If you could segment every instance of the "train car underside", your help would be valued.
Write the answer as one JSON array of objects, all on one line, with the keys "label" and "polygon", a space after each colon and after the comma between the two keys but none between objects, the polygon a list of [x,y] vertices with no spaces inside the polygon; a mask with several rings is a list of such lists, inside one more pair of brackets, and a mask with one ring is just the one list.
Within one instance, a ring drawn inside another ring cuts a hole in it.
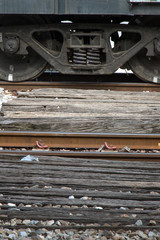
[{"label": "train car underside", "polygon": [[54,15],[50,14],[6,14],[0,15],[0,79],[8,81],[22,81],[35,78],[43,72],[48,65],[64,74],[111,74],[120,68],[125,68],[130,69],[140,78],[144,80],[156,83],[160,83],[160,39],[159,16],[156,14],[150,15],[128,14],[108,14],[104,15],[100,14],[92,15],[82,14],[58,14]]}]

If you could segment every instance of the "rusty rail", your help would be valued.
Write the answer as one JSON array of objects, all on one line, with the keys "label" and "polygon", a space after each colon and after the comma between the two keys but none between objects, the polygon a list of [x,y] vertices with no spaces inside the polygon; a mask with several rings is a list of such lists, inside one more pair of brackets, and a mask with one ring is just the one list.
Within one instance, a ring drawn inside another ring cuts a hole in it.
[{"label": "rusty rail", "polygon": [[6,82],[0,82],[0,87],[5,88],[3,89],[11,91],[18,90],[29,90],[43,88],[71,88],[78,89],[95,89],[100,90],[100,89],[104,90],[123,91],[151,91],[160,92],[160,85],[158,85],[147,83],[123,83],[101,82],[97,83],[93,82],[64,82],[66,81],[60,82],[37,82],[31,81],[33,82],[14,83]]},{"label": "rusty rail", "polygon": [[38,132],[16,131],[0,131],[0,147],[34,147],[37,141],[42,145],[46,145],[50,148],[98,148],[106,142],[110,145],[116,146],[116,148],[120,148],[128,146],[132,149],[160,149],[160,134],[118,134],[96,133],[72,133],[58,132],[60,133],[54,132]]},{"label": "rusty rail", "polygon": [[154,91],[159,92],[160,90],[160,85],[142,82],[132,74],[128,75],[124,74],[115,74],[111,76],[83,76],[83,78],[80,76],[75,76],[56,74],[43,74],[39,80],[32,81],[18,82],[10,82],[0,81],[0,87],[10,91],[19,90],[24,90],[24,91],[33,89],[42,88],[58,88],[91,89],[101,89],[105,90],[124,91]]},{"label": "rusty rail", "polygon": [[[49,156],[53,156],[77,158],[100,159],[128,161],[150,161],[159,162],[160,156],[160,152],[158,151],[154,153],[152,152],[147,153],[143,151],[139,153],[133,150],[144,150],[156,150],[160,149],[160,134],[155,135],[147,134],[141,135],[143,134],[98,134],[94,133],[90,134],[88,133],[84,134],[76,133],[64,133],[34,132],[2,131],[0,134],[0,147],[2,147],[1,154],[28,155],[29,154],[34,155]],[[116,146],[116,149],[106,149],[102,152],[98,149],[105,144],[106,141],[109,146]],[[126,152],[120,150],[126,146],[130,146],[128,147],[133,151]]]}]

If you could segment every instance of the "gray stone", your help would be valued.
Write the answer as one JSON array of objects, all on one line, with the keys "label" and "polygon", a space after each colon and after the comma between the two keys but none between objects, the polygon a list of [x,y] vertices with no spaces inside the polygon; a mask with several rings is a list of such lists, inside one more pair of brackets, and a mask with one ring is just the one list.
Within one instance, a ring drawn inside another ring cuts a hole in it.
[{"label": "gray stone", "polygon": [[8,238],[11,239],[16,239],[16,235],[14,234],[9,234]]},{"label": "gray stone", "polygon": [[61,226],[61,222],[60,221],[56,221],[55,223],[57,226]]},{"label": "gray stone", "polygon": [[47,221],[46,224],[48,226],[50,226],[54,224],[56,222],[53,220],[49,220],[51,221]]},{"label": "gray stone", "polygon": [[124,207],[120,207],[120,210],[125,210],[123,211],[128,210]]},{"label": "gray stone", "polygon": [[67,197],[71,200],[75,199],[74,198],[73,194],[72,196]]},{"label": "gray stone", "polygon": [[16,219],[11,219],[10,224],[11,222],[11,226],[13,226],[17,225],[17,223]]},{"label": "gray stone", "polygon": [[27,237],[29,235],[24,231],[22,231],[18,234],[23,237]]},{"label": "gray stone", "polygon": [[151,238],[155,237],[155,233],[152,231],[151,230],[148,234],[148,237]]},{"label": "gray stone", "polygon": [[99,210],[103,210],[103,208],[98,206],[96,206],[95,209]]},{"label": "gray stone", "polygon": [[38,229],[37,231],[36,229],[36,234],[40,235],[44,235],[47,234],[47,230],[45,229]]},{"label": "gray stone", "polygon": [[23,220],[23,222],[22,223],[26,225],[30,225],[30,222],[32,221],[28,220]]},{"label": "gray stone", "polygon": [[142,220],[137,220],[135,223],[136,226],[142,226],[143,224]]},{"label": "gray stone", "polygon": [[79,199],[84,200],[88,200],[88,197],[86,196],[82,197]]},{"label": "gray stone", "polygon": [[39,221],[33,220],[31,220],[30,223],[31,225],[35,225],[39,223]]},{"label": "gray stone", "polygon": [[10,207],[16,207],[16,205],[17,204],[11,203],[6,204]]},{"label": "gray stone", "polygon": [[148,236],[141,231],[139,231],[137,232],[138,236],[139,236],[143,239],[148,239]]},{"label": "gray stone", "polygon": [[71,236],[75,235],[74,234],[74,232],[72,231],[68,231],[67,234]]}]

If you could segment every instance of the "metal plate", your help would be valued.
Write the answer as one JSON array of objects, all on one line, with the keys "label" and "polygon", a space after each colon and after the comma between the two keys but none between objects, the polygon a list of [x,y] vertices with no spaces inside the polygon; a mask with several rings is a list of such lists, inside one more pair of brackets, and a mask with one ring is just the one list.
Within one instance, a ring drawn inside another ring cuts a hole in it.
[{"label": "metal plate", "polygon": [[129,0],[130,3],[160,3],[160,0]]},{"label": "metal plate", "polygon": [[0,14],[45,14],[68,15],[119,15],[117,16],[126,15],[160,15],[160,4],[155,4],[160,2],[160,0],[118,0],[120,1],[114,0],[26,0],[0,0]]},{"label": "metal plate", "polygon": [[41,14],[54,13],[57,14],[58,0],[19,0],[0,0],[0,14],[38,14],[38,13]]},{"label": "metal plate", "polygon": [[68,14],[112,14],[117,15],[128,14],[129,12],[129,4],[127,0],[119,0],[121,1],[113,0],[26,0],[0,0],[0,14]]}]

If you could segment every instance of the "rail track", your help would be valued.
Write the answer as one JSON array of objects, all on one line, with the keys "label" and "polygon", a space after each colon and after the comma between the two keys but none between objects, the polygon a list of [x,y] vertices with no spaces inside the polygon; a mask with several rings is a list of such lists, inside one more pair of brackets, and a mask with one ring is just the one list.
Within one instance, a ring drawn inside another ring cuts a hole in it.
[{"label": "rail track", "polygon": [[24,90],[24,91],[33,89],[44,88],[60,88],[87,89],[97,89],[120,91],[152,91],[159,92],[160,90],[160,85],[156,84],[147,83],[143,82],[134,76],[135,75],[130,74],[126,76],[125,74],[115,74],[112,76],[83,76],[83,78],[79,76],[67,76],[61,75],[57,73],[52,74],[48,73],[49,74],[43,74],[39,79],[34,81],[14,82],[15,83],[11,82],[0,81],[0,87],[4,88],[6,90],[13,91]]},{"label": "rail track", "polygon": [[[47,144],[48,148],[99,148],[104,142],[108,142],[108,144],[116,146],[117,148],[121,148],[125,146],[129,145],[131,149],[160,149],[160,134],[118,134],[96,133],[69,133],[61,132],[63,133],[53,132],[40,132],[18,131],[0,131],[0,147],[33,147],[38,140],[42,146]],[[111,147],[109,150],[113,148]]]},{"label": "rail track", "polygon": [[[45,228],[49,230],[61,229],[59,230],[75,229],[79,230],[88,229],[117,230],[121,229],[128,230],[146,230],[160,229],[159,211],[160,191],[160,134],[98,134],[53,132],[0,131],[0,209],[0,224],[2,228],[19,229],[35,229]],[[32,157],[29,161],[23,158],[29,155]],[[44,95],[39,93],[40,97]]]},{"label": "rail track", "polygon": [[[160,135],[123,134],[119,135],[103,134],[94,134],[27,132],[6,132],[0,131],[0,146],[2,147],[0,157],[0,171],[1,175],[0,184],[0,200],[1,206],[0,218],[2,227],[14,228],[32,228],[37,229],[45,227],[47,229],[53,230],[58,228],[62,230],[69,229],[89,229],[89,228],[114,230],[122,228],[126,230],[147,229],[159,229],[160,225],[159,214],[160,186],[159,182],[160,170],[160,152],[153,153],[117,152],[112,145],[116,145],[116,149],[121,148],[127,144],[134,151],[138,145],[140,150],[145,149],[159,149]],[[29,155],[36,156],[31,160],[24,160],[24,156]],[[103,152],[99,152],[103,149],[102,144],[108,141],[107,148]]]},{"label": "rail track", "polygon": [[159,161],[160,157],[160,134],[155,135],[149,134],[94,134],[66,133],[37,132],[8,131],[0,131],[0,139],[1,153],[6,154],[10,153],[15,154],[29,154],[45,156],[75,157],[95,159],[110,159],[114,160],[137,161]]}]

